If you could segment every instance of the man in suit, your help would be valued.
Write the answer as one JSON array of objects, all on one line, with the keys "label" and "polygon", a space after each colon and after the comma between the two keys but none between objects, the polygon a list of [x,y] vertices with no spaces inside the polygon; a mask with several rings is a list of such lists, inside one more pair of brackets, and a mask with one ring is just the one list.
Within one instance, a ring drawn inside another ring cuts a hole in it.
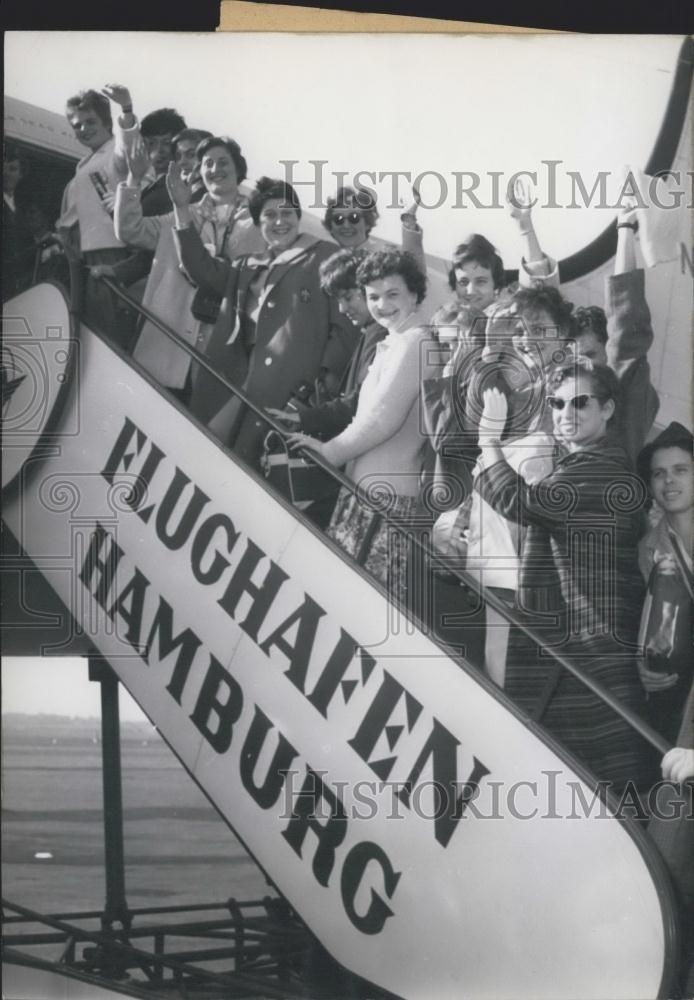
[{"label": "man in suit", "polygon": [[153,216],[166,214],[172,210],[172,203],[166,187],[166,176],[169,164],[174,158],[175,151],[174,138],[187,127],[184,120],[174,109],[164,108],[152,112],[143,118],[139,129],[148,153],[155,178],[149,185],[142,190],[141,202],[144,216]]},{"label": "man in suit", "polygon": [[2,247],[2,301],[10,299],[30,284],[34,257],[34,246],[31,234],[24,223],[15,198],[17,187],[22,177],[22,165],[18,150],[15,146],[8,144],[4,147],[3,174],[3,224]]}]

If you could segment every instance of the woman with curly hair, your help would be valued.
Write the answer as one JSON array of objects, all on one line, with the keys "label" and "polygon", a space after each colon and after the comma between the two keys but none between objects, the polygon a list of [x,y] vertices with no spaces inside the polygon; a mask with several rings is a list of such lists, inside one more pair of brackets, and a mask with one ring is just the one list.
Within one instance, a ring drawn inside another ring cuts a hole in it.
[{"label": "woman with curly hair", "polygon": [[[497,389],[486,389],[479,428],[480,468],[474,487],[491,507],[515,525],[525,526],[516,607],[528,616],[528,623],[543,635],[543,647],[571,661],[633,711],[643,712],[644,702],[635,662],[639,612],[643,592],[636,552],[646,491],[633,472],[624,448],[610,435],[610,424],[615,414],[620,385],[612,369],[579,359],[552,372],[547,379],[547,400],[552,414],[557,451],[553,472],[530,486],[506,461],[498,439],[507,419],[507,400]],[[505,692],[536,719],[543,705],[541,723],[598,776],[621,788],[629,779],[638,782],[646,778],[643,741],[628,724],[576,678],[515,634],[510,641]]]},{"label": "woman with curly hair", "polygon": [[[351,555],[355,555],[365,537],[371,532],[374,514],[368,500],[400,522],[410,522],[415,510],[425,440],[419,425],[419,386],[428,369],[426,341],[429,336],[419,309],[426,292],[426,279],[412,256],[399,249],[369,253],[357,270],[357,282],[364,290],[367,306],[374,321],[387,330],[386,338],[377,345],[375,358],[362,385],[354,419],[341,433],[326,443],[304,434],[291,435],[291,443],[309,448],[334,466],[345,467],[346,475],[358,485],[357,492],[342,488],[327,532]],[[404,600],[406,589],[407,544],[405,537],[381,520],[373,536],[365,566],[395,596]]]}]

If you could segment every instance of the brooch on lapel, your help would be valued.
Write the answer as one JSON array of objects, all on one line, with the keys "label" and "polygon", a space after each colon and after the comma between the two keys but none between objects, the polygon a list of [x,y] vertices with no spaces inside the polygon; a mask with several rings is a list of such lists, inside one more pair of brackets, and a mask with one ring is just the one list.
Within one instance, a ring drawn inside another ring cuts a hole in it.
[{"label": "brooch on lapel", "polygon": [[302,302],[306,303],[310,302],[312,297],[309,289],[304,287],[300,291],[300,298]]}]

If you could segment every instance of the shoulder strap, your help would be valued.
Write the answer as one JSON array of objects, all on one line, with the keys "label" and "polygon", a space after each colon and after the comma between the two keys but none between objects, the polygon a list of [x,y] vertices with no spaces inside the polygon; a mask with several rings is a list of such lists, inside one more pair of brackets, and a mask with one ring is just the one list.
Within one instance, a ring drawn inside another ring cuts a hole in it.
[{"label": "shoulder strap", "polygon": [[674,531],[668,528],[668,535],[679,570],[686,588],[687,588],[690,598],[694,601],[694,576],[683,551],[680,540]]}]

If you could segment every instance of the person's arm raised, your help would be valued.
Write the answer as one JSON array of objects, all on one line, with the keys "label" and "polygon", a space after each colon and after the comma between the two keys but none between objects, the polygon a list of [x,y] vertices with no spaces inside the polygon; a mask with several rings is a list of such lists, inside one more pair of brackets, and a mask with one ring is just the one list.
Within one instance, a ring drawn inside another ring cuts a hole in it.
[{"label": "person's arm raised", "polygon": [[615,257],[614,275],[624,274],[637,269],[635,246],[635,238],[638,227],[638,223],[636,219],[636,204],[634,200],[626,203],[622,208],[617,218],[617,247]]},{"label": "person's arm raised", "polygon": [[114,157],[114,167],[120,179],[124,179],[127,169],[127,152],[140,137],[139,124],[137,119],[133,112],[132,99],[128,88],[119,84],[107,84],[101,90],[102,94],[119,107],[120,111],[116,119],[114,133],[115,142]]},{"label": "person's arm raised", "polygon": [[114,211],[114,224],[116,236],[126,244],[148,250],[155,250],[161,232],[162,216],[143,217],[140,196],[141,181],[147,171],[148,159],[142,138],[138,138],[132,147],[126,150],[127,176],[127,183],[119,183],[116,192]]},{"label": "person's arm raised", "polygon": [[422,269],[426,274],[426,262],[423,247],[423,231],[417,220],[417,211],[422,202],[419,191],[413,184],[412,191],[412,200],[401,215],[401,242],[403,250],[412,254]]},{"label": "person's arm raised", "polygon": [[206,249],[193,223],[193,217],[190,210],[191,190],[182,177],[180,165],[173,162],[169,164],[166,181],[168,191],[174,206],[174,215],[175,223],[173,232],[180,263],[193,284],[207,291],[221,296],[225,293],[230,271],[229,261],[211,256]]},{"label": "person's arm raised", "polygon": [[126,183],[131,187],[140,187],[146,175],[149,168],[149,157],[144,142],[139,135],[127,149],[125,154],[127,169],[128,170]]},{"label": "person's arm raised", "polygon": [[507,193],[507,204],[509,215],[516,225],[521,240],[522,254],[519,269],[519,281],[522,286],[531,287],[539,282],[556,287],[559,285],[558,270],[556,262],[543,252],[536,233],[532,217],[532,208],[536,201],[529,186],[517,177],[512,190]]},{"label": "person's arm raised", "polygon": [[120,107],[119,122],[122,128],[127,129],[132,128],[136,124],[137,120],[133,112],[133,108],[132,99],[128,88],[122,85],[116,84],[107,84],[102,88],[101,93],[114,103]]},{"label": "person's arm raised", "polygon": [[190,206],[192,198],[192,188],[184,178],[180,164],[173,161],[169,165],[166,178],[166,187],[172,202],[176,228],[181,229],[192,224],[192,215],[190,211]]}]

